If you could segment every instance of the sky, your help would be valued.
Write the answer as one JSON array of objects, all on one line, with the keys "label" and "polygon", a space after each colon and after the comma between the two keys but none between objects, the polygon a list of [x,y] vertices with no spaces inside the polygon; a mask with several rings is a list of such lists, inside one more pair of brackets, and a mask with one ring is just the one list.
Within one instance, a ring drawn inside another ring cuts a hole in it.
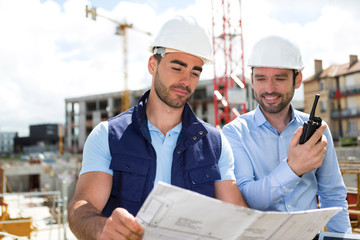
[{"label": "sky", "polygon": [[[95,21],[85,16],[85,6],[96,7],[98,14],[117,21],[133,24],[134,28],[127,31],[128,84],[130,90],[149,88],[152,79],[147,70],[147,61],[150,55],[147,49],[156,33],[164,22],[171,17],[180,14],[192,15],[203,25],[212,30],[212,16],[216,17],[215,32],[221,27],[220,14],[220,0],[117,0],[0,0],[0,131],[18,132],[20,136],[28,136],[29,125],[51,123],[65,123],[65,98],[77,97],[124,90],[123,45],[123,38],[115,33],[116,24],[104,18],[98,17]],[[333,64],[343,64],[349,62],[349,54],[360,55],[360,0],[306,0],[298,1],[276,0],[242,0],[240,9],[237,0],[228,1],[231,5],[231,15],[233,19],[238,19],[241,12],[245,66],[253,46],[259,39],[271,35],[282,35],[297,43],[302,53],[305,66],[303,74],[305,80],[314,74],[314,59],[322,59],[324,69]],[[213,79],[213,66],[206,65],[200,79]],[[302,87],[296,91],[295,98],[301,100],[303,96]],[[250,77],[250,69],[245,67],[245,76]],[[145,35],[142,31],[151,32],[152,36]]]}]

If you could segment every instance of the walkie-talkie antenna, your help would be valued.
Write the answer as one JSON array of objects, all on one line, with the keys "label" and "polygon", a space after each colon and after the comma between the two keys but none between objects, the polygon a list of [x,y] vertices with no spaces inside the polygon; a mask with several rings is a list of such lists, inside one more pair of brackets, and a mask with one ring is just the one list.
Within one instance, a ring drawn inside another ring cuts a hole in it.
[{"label": "walkie-talkie antenna", "polygon": [[309,120],[313,120],[315,115],[315,112],[318,100],[320,96],[321,95],[317,94],[316,93],[314,102],[310,115]]}]

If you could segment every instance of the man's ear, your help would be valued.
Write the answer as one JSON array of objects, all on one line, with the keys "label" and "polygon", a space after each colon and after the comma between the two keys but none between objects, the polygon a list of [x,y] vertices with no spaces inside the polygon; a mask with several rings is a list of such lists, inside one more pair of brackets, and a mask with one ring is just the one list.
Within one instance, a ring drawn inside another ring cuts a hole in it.
[{"label": "man's ear", "polygon": [[157,61],[154,56],[151,56],[148,61],[148,70],[150,74],[154,76],[157,68]]},{"label": "man's ear", "polygon": [[302,72],[298,72],[298,73],[295,79],[295,88],[298,89],[301,85],[303,78]]}]

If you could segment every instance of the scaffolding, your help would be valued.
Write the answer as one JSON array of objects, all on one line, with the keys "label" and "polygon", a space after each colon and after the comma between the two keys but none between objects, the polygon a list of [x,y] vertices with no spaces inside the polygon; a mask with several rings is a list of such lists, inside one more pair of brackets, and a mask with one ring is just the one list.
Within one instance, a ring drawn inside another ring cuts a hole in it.
[{"label": "scaffolding", "polygon": [[241,11],[241,0],[237,2],[228,0],[224,0],[220,1],[212,1],[212,29],[214,52],[214,77],[213,81],[214,89],[214,101],[215,123],[215,127],[221,127],[233,119],[241,113],[245,113],[247,110],[245,100],[240,104],[241,108],[238,109],[229,102],[229,89],[234,89],[234,82],[241,88],[245,89],[243,42]]},{"label": "scaffolding", "polygon": [[[61,238],[61,234],[67,221],[61,218],[64,214],[64,206],[60,191],[50,191],[46,192],[32,192],[10,193],[0,194],[0,197],[5,200],[1,204],[2,211],[0,221],[0,239],[21,239],[27,237],[27,239],[32,239],[33,234],[37,235],[41,232],[47,232],[49,239],[56,239],[53,235],[53,230],[57,231],[57,239],[63,239],[67,239],[64,231],[64,237]],[[37,214],[29,214],[26,209]],[[12,216],[17,215],[16,218]]]}]

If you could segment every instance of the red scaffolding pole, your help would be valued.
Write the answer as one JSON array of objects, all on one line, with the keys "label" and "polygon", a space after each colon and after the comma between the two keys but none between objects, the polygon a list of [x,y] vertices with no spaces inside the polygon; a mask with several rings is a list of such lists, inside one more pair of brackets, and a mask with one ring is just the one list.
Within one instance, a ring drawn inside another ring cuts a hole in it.
[{"label": "red scaffolding pole", "polygon": [[240,108],[242,113],[246,112],[246,103],[232,105],[229,101],[229,89],[234,89],[234,78],[237,78],[238,84],[240,80],[245,88],[244,66],[243,47],[242,20],[241,19],[241,0],[237,3],[233,1],[229,0],[216,1],[212,0],[212,28],[214,55],[214,77],[213,81],[214,93],[214,104],[215,126],[221,127],[236,117],[239,113]]}]

